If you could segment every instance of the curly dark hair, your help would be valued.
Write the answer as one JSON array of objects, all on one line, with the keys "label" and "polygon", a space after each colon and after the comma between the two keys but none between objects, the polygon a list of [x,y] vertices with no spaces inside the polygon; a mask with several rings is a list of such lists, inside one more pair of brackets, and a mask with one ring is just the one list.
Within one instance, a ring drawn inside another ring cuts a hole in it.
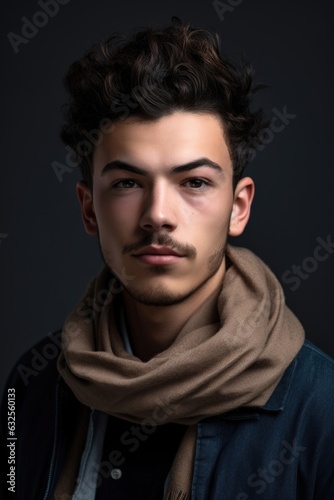
[{"label": "curly dark hair", "polygon": [[102,129],[106,124],[132,116],[147,120],[155,120],[177,111],[210,112],[221,118],[234,170],[233,183],[235,187],[251,157],[253,146],[261,130],[266,126],[267,120],[263,110],[251,111],[250,104],[253,94],[264,85],[253,85],[253,67],[245,63],[238,67],[220,56],[220,43],[219,34],[174,21],[173,25],[159,30],[151,27],[127,37],[117,34],[94,46],[82,58],[71,65],[65,79],[65,86],[71,97],[65,112],[66,122],[61,131],[61,139],[73,149],[85,180],[92,188],[92,154]]}]

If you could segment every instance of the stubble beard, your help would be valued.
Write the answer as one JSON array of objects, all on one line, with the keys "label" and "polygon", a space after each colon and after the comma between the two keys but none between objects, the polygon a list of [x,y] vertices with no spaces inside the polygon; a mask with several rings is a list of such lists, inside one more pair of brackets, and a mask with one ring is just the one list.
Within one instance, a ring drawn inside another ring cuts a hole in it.
[{"label": "stubble beard", "polygon": [[[208,275],[196,286],[184,293],[178,293],[171,290],[163,284],[157,285],[154,289],[148,290],[135,286],[131,286],[131,282],[127,281],[126,284],[119,280],[123,286],[125,291],[131,298],[140,303],[145,305],[159,307],[169,306],[179,304],[185,301],[202,289],[216,274],[220,269],[224,259],[227,241],[227,236],[224,242],[219,249],[209,256],[207,261],[208,271]],[[151,273],[160,276],[165,275],[169,273],[168,267],[164,266],[153,266],[149,269]],[[100,250],[104,261],[110,272],[116,276],[109,263],[110,259],[104,254],[100,244]]]}]

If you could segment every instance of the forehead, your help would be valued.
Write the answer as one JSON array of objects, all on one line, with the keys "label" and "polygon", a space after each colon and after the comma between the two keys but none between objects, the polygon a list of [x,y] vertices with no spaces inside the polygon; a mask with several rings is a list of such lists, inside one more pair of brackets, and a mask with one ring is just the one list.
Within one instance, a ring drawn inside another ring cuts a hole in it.
[{"label": "forehead", "polygon": [[172,165],[184,163],[204,156],[219,164],[223,164],[224,168],[232,169],[230,156],[224,133],[223,125],[219,117],[210,113],[199,113],[179,111],[156,120],[143,120],[137,117],[132,117],[115,122],[103,136],[101,143],[95,149],[93,157],[94,175],[99,173],[107,163],[116,160],[127,162],[154,172],[167,169]]}]

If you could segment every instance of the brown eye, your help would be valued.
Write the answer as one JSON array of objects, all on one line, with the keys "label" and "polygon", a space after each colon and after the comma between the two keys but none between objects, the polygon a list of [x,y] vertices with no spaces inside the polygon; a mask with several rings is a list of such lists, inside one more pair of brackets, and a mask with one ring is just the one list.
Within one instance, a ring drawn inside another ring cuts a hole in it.
[{"label": "brown eye", "polygon": [[210,184],[208,182],[203,179],[199,178],[192,178],[185,181],[183,185],[187,187],[198,189],[205,187],[206,187]]},{"label": "brown eye", "polygon": [[124,179],[115,183],[112,187],[116,189],[131,189],[135,187],[138,187],[139,185],[135,180],[131,179]]}]

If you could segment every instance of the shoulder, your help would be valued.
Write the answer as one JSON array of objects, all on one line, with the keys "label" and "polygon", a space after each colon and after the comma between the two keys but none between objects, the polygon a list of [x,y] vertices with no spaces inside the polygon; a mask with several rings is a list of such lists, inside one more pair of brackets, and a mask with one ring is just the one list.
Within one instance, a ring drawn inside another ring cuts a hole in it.
[{"label": "shoulder", "polygon": [[[311,342],[305,339],[304,344],[292,363],[293,365],[293,372],[290,381],[289,401],[293,406],[297,406],[304,409],[303,414],[313,415],[317,422],[322,425],[327,423],[334,422],[334,360]],[[331,415],[331,421],[327,420],[329,415]],[[334,432],[334,426],[331,425]]]},{"label": "shoulder", "polygon": [[[45,484],[49,473],[50,461],[57,438],[57,446],[59,450],[59,457],[63,457],[73,434],[81,405],[60,376],[58,371],[57,364],[58,357],[61,351],[61,330],[48,335],[22,355],[14,367],[7,381],[1,407],[0,446],[0,483],[4,481],[4,473],[7,469],[7,413],[8,393],[14,401],[15,411],[16,460],[15,465],[17,473],[17,498],[37,498],[37,491]],[[31,461],[32,449],[38,460]],[[64,458],[60,458],[60,465]]]},{"label": "shoulder", "polygon": [[334,381],[334,359],[320,349],[307,339],[296,357],[296,373],[303,376],[306,382],[312,382],[313,386],[321,383],[321,385],[332,389],[333,386],[329,387],[329,385]]},{"label": "shoulder", "polygon": [[50,333],[24,353],[18,360],[10,374],[7,380],[6,388],[14,388],[20,393],[28,389],[32,390],[38,386],[49,385],[52,380],[57,381],[58,377],[57,360],[61,350],[61,330]]},{"label": "shoulder", "polygon": [[299,431],[312,432],[322,434],[327,431],[332,433],[334,437],[334,360],[311,342],[306,339],[301,348],[285,371],[281,379],[267,403],[262,407],[266,411],[281,411],[281,420],[285,426],[297,426]]},{"label": "shoulder", "polygon": [[317,359],[320,363],[324,363],[326,365],[331,365],[333,370],[334,368],[334,359],[331,357],[310,341],[306,339],[303,345],[301,351],[297,354],[299,355],[313,358]]},{"label": "shoulder", "polygon": [[7,410],[7,405],[8,395],[11,394],[15,400],[16,423],[22,430],[25,426],[25,423],[34,419],[38,422],[42,412],[42,408],[47,410],[49,415],[52,414],[55,403],[55,394],[59,379],[59,375],[57,367],[57,360],[61,350],[61,331],[57,331],[49,334],[24,353],[18,360],[7,379],[1,401],[0,418],[1,437],[6,428]]}]

